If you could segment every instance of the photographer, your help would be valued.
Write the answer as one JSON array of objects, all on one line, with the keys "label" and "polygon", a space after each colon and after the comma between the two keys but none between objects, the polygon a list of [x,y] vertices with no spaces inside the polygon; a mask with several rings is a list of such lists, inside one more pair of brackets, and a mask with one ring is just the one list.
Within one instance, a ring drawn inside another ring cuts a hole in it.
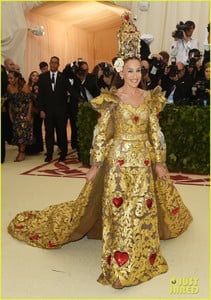
[{"label": "photographer", "polygon": [[161,81],[161,86],[163,91],[165,91],[165,96],[167,99],[167,103],[171,104],[180,105],[190,105],[191,89],[193,85],[193,80],[191,76],[186,73],[185,67],[183,63],[181,62],[176,62],[175,58],[171,58],[171,64],[172,65],[168,66],[167,73],[163,77]]},{"label": "photographer", "polygon": [[148,56],[148,61],[150,65],[149,70],[149,76],[152,82],[155,83],[155,87],[157,85],[160,85],[161,80],[163,76],[166,72],[166,68],[168,65],[170,57],[167,51],[162,51],[157,54],[150,54],[150,56]]},{"label": "photographer", "polygon": [[174,37],[174,43],[172,47],[171,48],[171,53],[170,51],[171,56],[175,56],[177,61],[179,61],[186,65],[188,64],[188,54],[190,50],[194,48],[198,48],[198,41],[192,37],[195,27],[195,23],[192,21],[186,21],[185,23],[181,22],[180,23],[176,25],[176,29],[172,34],[173,39]]},{"label": "photographer", "polygon": [[197,49],[192,49],[189,51],[188,58],[188,64],[186,67],[187,73],[192,76],[194,82],[196,82],[200,78],[202,77],[204,73],[201,58],[201,54],[199,50]]},{"label": "photographer", "polygon": [[110,88],[112,85],[115,74],[114,70],[112,65],[106,62],[102,62],[95,66],[92,72],[92,73],[96,78],[97,85],[99,90],[100,90],[103,88]]},{"label": "photographer", "polygon": [[141,88],[143,88],[145,90],[151,90],[155,88],[158,84],[158,79],[154,76],[150,74],[150,65],[148,61],[146,60],[141,60],[141,68],[142,78],[140,84]]},{"label": "photographer", "polygon": [[100,94],[100,91],[97,85],[96,81],[96,77],[88,72],[89,71],[87,62],[81,59],[77,59],[79,60],[67,65],[63,71],[64,76],[69,79],[71,86],[70,92],[68,96],[68,101],[67,105],[68,109],[67,122],[70,118],[71,130],[71,145],[72,149],[78,149],[77,132],[77,127],[76,125],[78,110],[79,103],[86,101],[89,101]]},{"label": "photographer", "polygon": [[204,69],[204,75],[196,82],[195,83],[192,88],[192,97],[191,97],[193,104],[197,105],[204,106],[210,105],[210,64],[209,62],[205,64]]}]

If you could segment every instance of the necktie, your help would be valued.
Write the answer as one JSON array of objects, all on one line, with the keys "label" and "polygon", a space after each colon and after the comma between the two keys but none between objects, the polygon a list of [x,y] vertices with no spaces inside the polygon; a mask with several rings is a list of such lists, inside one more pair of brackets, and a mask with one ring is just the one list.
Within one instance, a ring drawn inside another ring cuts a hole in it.
[{"label": "necktie", "polygon": [[55,75],[56,74],[52,73],[51,82],[52,83],[54,84],[55,82]]},{"label": "necktie", "polygon": [[53,92],[55,88],[55,75],[56,74],[52,73],[51,82]]},{"label": "necktie", "polygon": [[85,101],[89,101],[88,100],[86,93],[85,87],[84,87],[82,83],[81,88],[81,93]]}]

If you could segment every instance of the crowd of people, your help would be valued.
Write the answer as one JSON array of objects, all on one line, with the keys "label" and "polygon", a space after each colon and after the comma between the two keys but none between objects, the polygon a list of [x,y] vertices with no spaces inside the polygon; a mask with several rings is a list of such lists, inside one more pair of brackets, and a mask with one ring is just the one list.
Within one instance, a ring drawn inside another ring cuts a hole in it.
[{"label": "crowd of people", "polygon": [[[77,124],[76,126],[78,109],[81,102],[88,101],[100,95],[102,88],[118,87],[122,83],[117,81],[117,73],[114,68],[115,56],[111,62],[99,62],[90,73],[88,63],[82,59],[66,65],[63,71],[58,70],[60,59],[56,56],[52,56],[49,63],[42,61],[39,65],[40,72],[32,71],[27,81],[22,77],[20,67],[14,63],[12,59],[6,58],[1,68],[2,127],[1,140],[1,162],[5,161],[5,142],[18,146],[18,154],[15,161],[19,162],[25,159],[25,155],[31,155],[44,151],[42,127],[44,123],[45,133],[46,153],[45,162],[49,162],[53,159],[54,146],[56,142],[59,149],[59,161],[64,161],[67,154],[67,125],[69,120],[71,127],[71,148],[78,150]],[[139,87],[146,90],[153,90],[157,85],[161,86],[163,93],[167,99],[167,103],[177,105],[196,105],[205,106],[210,105],[210,73],[209,50],[206,45],[203,55],[199,52],[197,39],[191,38],[195,28],[194,22],[188,21],[177,25],[177,29],[173,33],[174,43],[170,52],[161,51],[157,54],[151,54],[149,46],[144,40],[140,41],[142,76]],[[207,44],[209,44],[209,24],[207,30]]]}]

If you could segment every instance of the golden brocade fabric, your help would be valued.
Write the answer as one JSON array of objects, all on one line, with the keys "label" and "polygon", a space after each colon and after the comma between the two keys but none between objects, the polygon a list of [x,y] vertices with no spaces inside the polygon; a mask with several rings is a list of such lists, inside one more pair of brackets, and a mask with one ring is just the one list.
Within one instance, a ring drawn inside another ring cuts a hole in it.
[{"label": "golden brocade fabric", "polygon": [[[154,170],[156,161],[165,164],[165,145],[161,145],[160,130],[157,114],[161,111],[165,104],[165,99],[162,95],[160,89],[157,88],[146,96],[145,104],[135,107],[120,101],[114,90],[102,92],[100,96],[92,100],[92,105],[100,114],[97,126],[97,134],[94,138],[91,154],[91,164],[99,165],[99,171],[94,181],[86,183],[79,196],[76,200],[51,206],[45,210],[19,213],[9,224],[8,231],[14,237],[31,245],[44,248],[58,248],[71,241],[80,239],[86,234],[91,237],[99,239],[102,233],[102,273],[98,280],[103,284],[113,284],[118,281],[123,286],[129,286],[138,284],[167,271],[168,267],[166,262],[161,253],[160,246],[160,238],[167,239],[175,237],[185,231],[192,220],[192,216],[184,204],[176,189],[168,176],[166,180],[157,179]],[[103,224],[102,229],[100,219]]]}]

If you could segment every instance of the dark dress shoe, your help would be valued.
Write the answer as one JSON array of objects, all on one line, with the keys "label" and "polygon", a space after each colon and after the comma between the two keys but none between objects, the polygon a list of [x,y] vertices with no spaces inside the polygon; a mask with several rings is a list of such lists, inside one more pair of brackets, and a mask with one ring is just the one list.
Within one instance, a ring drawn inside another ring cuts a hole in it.
[{"label": "dark dress shoe", "polygon": [[59,162],[64,162],[66,157],[67,156],[61,155],[60,156],[58,159]]},{"label": "dark dress shoe", "polygon": [[48,162],[52,161],[52,157],[48,156],[47,156],[44,161],[44,162]]}]

